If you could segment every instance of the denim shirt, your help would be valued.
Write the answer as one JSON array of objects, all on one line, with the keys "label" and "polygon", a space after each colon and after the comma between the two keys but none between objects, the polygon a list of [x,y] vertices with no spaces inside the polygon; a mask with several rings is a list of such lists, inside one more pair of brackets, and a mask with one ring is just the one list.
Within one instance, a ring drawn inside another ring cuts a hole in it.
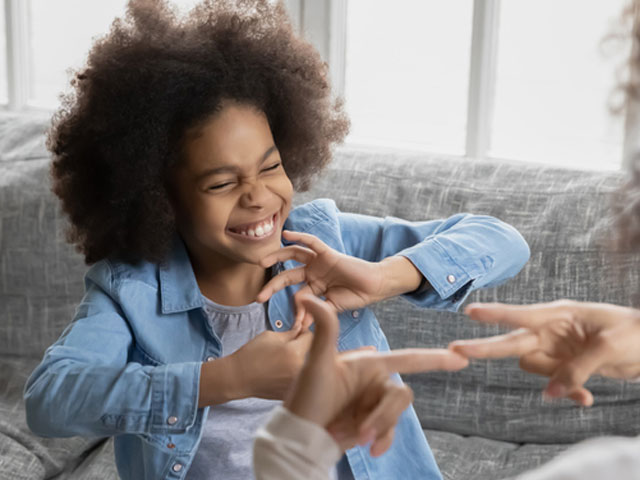
[{"label": "denim shirt", "polygon": [[[141,262],[134,265],[104,259],[91,267],[85,278],[86,292],[72,321],[55,344],[48,348],[40,365],[34,370],[25,387],[27,423],[35,433],[45,436],[114,436],[116,461],[120,477],[133,480],[182,479],[196,452],[209,408],[198,408],[201,363],[220,356],[220,342],[206,320],[203,302],[184,244],[178,240],[167,260],[160,264]],[[496,285],[517,274],[529,258],[529,248],[518,231],[493,217],[459,214],[444,220],[409,222],[394,218],[378,218],[340,212],[332,200],[313,201],[292,210],[284,228],[314,234],[335,250],[370,261],[378,261],[393,254],[408,257],[432,286],[404,296],[418,306],[455,311],[473,289]],[[365,447],[355,447],[346,453],[355,479],[421,478],[440,479],[440,475],[413,407],[402,414],[391,450],[379,458],[372,458]],[[364,308],[339,314],[341,331],[338,343],[340,351],[374,344],[381,352],[390,348],[371,309]],[[294,321],[293,295],[300,286],[287,287],[274,295],[268,303],[268,318],[274,331],[287,331]],[[278,268],[289,269],[299,265],[287,260]]]}]

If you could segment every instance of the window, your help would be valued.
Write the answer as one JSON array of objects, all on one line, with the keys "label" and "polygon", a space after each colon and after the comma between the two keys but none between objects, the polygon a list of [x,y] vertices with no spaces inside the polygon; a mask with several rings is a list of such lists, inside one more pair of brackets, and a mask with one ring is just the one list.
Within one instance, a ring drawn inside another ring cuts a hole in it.
[{"label": "window", "polygon": [[[4,0],[6,9],[2,9],[2,29],[1,42],[8,38],[10,49],[2,45],[0,57],[0,102],[5,103],[9,102],[12,109],[36,108],[53,109],[59,104],[59,95],[69,89],[69,71],[82,66],[91,45],[95,38],[107,33],[115,17],[124,14],[127,0],[103,0],[97,1],[75,0]],[[8,50],[12,52],[8,70],[13,80],[11,91],[7,89],[7,75],[5,55]],[[198,0],[173,0],[174,5],[186,9],[196,4]],[[5,10],[10,13],[9,22],[4,21]],[[10,26],[8,37],[4,34],[5,24]]]},{"label": "window", "polygon": [[[611,116],[607,110],[607,101],[615,86],[616,63],[613,58],[606,59],[602,51],[602,40],[612,30],[609,21],[615,21],[622,11],[627,0],[609,0],[605,2],[585,2],[581,0],[535,0],[508,0],[501,3],[499,26],[498,59],[493,123],[490,150],[492,156],[596,168],[619,168],[622,159],[624,135],[624,118]],[[579,21],[570,21],[579,17]]]},{"label": "window", "polygon": [[3,8],[0,12],[0,103],[6,104],[8,100],[8,92],[7,61],[6,52],[7,54],[6,36],[5,27],[6,23],[5,18],[5,11]]},{"label": "window", "polygon": [[[618,22],[627,0],[585,2],[580,0],[396,0],[290,0],[297,8],[301,28],[326,56],[332,70],[333,80],[345,97],[347,109],[352,119],[352,132],[347,142],[381,144],[478,157],[493,157],[599,169],[618,169],[622,164],[625,135],[634,135],[633,131],[625,132],[624,118],[610,114],[607,103],[616,83],[616,71],[630,51],[630,42],[614,57],[603,54],[602,41]],[[310,16],[304,13],[310,9],[319,10],[318,3],[325,4],[326,14]],[[335,15],[346,15],[345,22],[336,21]]]},{"label": "window", "polygon": [[[346,108],[353,122],[349,143],[392,146],[476,157],[491,157],[602,169],[618,169],[637,139],[633,128],[608,112],[607,103],[616,81],[616,73],[631,45],[621,46],[619,55],[608,58],[602,54],[601,41],[613,28],[628,0],[585,1],[573,0],[395,0],[283,0],[296,26],[314,43],[329,64],[335,90],[346,99]],[[114,18],[123,14],[127,0],[3,0],[5,8],[0,11],[0,104],[11,110],[57,107],[60,94],[69,88],[69,71],[82,65],[93,39],[107,32]],[[192,7],[199,0],[171,0],[182,10]]]},{"label": "window", "polygon": [[347,31],[345,73],[345,92],[346,106],[352,121],[351,142],[373,144],[377,143],[424,147],[434,150],[459,154],[464,154],[471,29],[472,3],[466,0],[439,1],[407,0],[395,3],[392,9],[388,1],[360,0],[349,0],[347,4]]}]

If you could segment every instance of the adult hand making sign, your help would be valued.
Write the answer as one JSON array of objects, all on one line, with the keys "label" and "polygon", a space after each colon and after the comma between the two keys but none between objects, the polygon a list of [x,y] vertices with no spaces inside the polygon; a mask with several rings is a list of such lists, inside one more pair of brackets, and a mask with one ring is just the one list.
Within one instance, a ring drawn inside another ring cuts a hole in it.
[{"label": "adult hand making sign", "polygon": [[468,357],[484,358],[519,357],[521,368],[525,371],[551,377],[544,394],[550,398],[567,397],[586,407],[593,404],[593,395],[583,385],[591,375],[596,374],[622,379],[632,379],[640,376],[640,310],[602,303],[583,303],[565,300],[550,303],[521,306],[498,304],[471,304],[464,310],[472,319],[489,324],[499,323],[517,329],[509,333],[482,339],[454,341],[449,349]]}]

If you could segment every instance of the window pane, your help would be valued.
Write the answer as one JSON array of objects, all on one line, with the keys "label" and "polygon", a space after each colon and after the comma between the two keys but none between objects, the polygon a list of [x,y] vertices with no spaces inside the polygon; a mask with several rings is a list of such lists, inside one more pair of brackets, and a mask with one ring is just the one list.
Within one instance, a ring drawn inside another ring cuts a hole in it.
[{"label": "window pane", "polygon": [[[6,43],[5,16],[5,8],[0,8],[0,104],[8,104],[8,93],[7,70]],[[3,7],[1,4],[0,7]]]},{"label": "window pane", "polygon": [[348,141],[355,143],[369,143],[424,147],[437,151],[459,153],[464,151],[473,0],[399,0],[392,2],[385,0],[348,0],[345,91],[346,105],[352,121],[352,129]]},{"label": "window pane", "polygon": [[[83,65],[94,38],[107,33],[115,17],[124,14],[127,0],[102,0],[98,1],[76,0],[30,0],[30,51],[31,75],[29,103],[34,106],[47,107],[57,107],[60,93],[68,90],[70,78],[67,73],[68,68],[77,69]],[[197,0],[179,0],[171,2],[183,10],[194,5]]]},{"label": "window pane", "polygon": [[575,0],[510,0],[501,2],[497,80],[491,155],[494,156],[572,166],[605,169],[618,169],[622,162],[623,119],[609,114],[607,103],[616,82],[615,73],[620,61],[620,55],[613,57],[604,55],[601,41],[619,18],[626,0],[591,1]]}]

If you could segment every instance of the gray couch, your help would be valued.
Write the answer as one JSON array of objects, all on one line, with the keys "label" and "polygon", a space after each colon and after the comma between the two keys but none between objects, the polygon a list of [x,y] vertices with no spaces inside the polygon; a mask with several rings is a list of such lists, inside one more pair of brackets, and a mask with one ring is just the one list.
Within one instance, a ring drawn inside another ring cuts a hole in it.
[{"label": "gray couch", "polygon": [[[501,287],[472,294],[472,300],[534,303],[563,297],[631,305],[640,288],[639,257],[633,254],[614,254],[604,240],[612,225],[606,217],[609,199],[621,181],[621,174],[566,170],[513,163],[461,160],[443,156],[345,148],[338,152],[334,164],[316,184],[313,191],[297,196],[298,203],[321,196],[334,198],[342,210],[381,216],[391,215],[412,220],[439,218],[463,211],[497,216],[518,228],[531,245],[531,261],[517,277]],[[31,434],[26,426],[21,390],[28,375],[71,318],[83,291],[82,280],[86,266],[64,239],[65,221],[49,189],[48,156],[43,144],[47,117],[5,115],[0,120],[0,479],[116,479],[111,441],[102,439],[44,439]],[[566,400],[550,404],[541,401],[542,379],[521,373],[514,360],[475,362],[463,372],[416,375],[405,378],[415,391],[416,408],[445,479],[503,479],[543,463],[574,442],[601,434],[637,435],[640,430],[640,386],[594,378],[589,384],[597,399],[593,408],[579,409]],[[498,327],[484,328],[465,319],[464,315],[419,310],[399,299],[375,306],[392,347],[417,346],[443,346],[453,339],[489,335],[500,331]]]}]

